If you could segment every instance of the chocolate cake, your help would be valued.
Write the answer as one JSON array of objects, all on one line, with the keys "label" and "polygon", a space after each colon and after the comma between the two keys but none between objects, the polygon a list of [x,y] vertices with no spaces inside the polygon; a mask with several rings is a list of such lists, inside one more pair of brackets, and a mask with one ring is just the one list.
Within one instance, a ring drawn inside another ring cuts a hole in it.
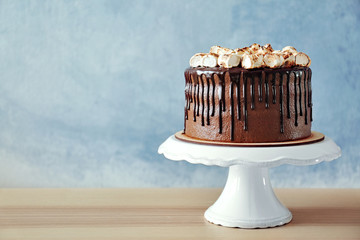
[{"label": "chocolate cake", "polygon": [[[301,53],[301,59],[296,59],[298,53],[293,47],[287,47],[280,51],[273,51],[270,44],[264,46],[256,46],[256,50],[252,51],[253,45],[249,48],[237,49],[238,52],[243,51],[241,55],[234,54],[236,50],[218,47],[216,51],[225,51],[223,54],[214,53],[213,46],[208,54],[199,55],[217,59],[217,63],[206,61],[212,66],[202,66],[203,60],[192,61],[194,57],[190,61],[191,67],[185,70],[185,109],[184,134],[190,138],[222,142],[249,143],[276,142],[294,140],[309,137],[311,133],[312,109],[312,102],[310,58]],[[275,61],[263,61],[273,56],[271,54],[275,55]],[[271,50],[266,52],[266,46]],[[286,49],[292,49],[290,54]]]}]

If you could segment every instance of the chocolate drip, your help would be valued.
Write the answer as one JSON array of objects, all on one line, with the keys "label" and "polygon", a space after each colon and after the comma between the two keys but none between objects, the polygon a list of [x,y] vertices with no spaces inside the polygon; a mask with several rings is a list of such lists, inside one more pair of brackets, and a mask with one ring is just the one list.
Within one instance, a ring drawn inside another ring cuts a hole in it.
[{"label": "chocolate drip", "polygon": [[269,108],[269,83],[268,74],[265,74],[265,107],[268,108]]},{"label": "chocolate drip", "polygon": [[311,96],[310,92],[311,94],[311,87],[309,79],[310,75],[310,73],[308,70],[308,77],[307,81],[309,94],[308,98],[308,102],[307,106],[310,107],[311,107],[312,104],[311,103],[310,94]]},{"label": "chocolate drip", "polygon": [[254,76],[252,76],[251,79],[250,91],[251,99],[251,108],[252,110],[255,109],[255,87]]},{"label": "chocolate drip", "polygon": [[280,132],[283,133],[284,133],[284,128],[283,111],[283,75],[281,75],[280,78],[279,94],[280,96],[279,95],[280,110]]},{"label": "chocolate drip", "polygon": [[306,101],[307,97],[307,73],[308,72],[304,71],[304,104],[305,120],[305,124],[306,126],[308,124],[307,107]]},{"label": "chocolate drip", "polygon": [[191,92],[191,79],[187,84],[187,90],[186,99],[187,97],[186,102],[186,109],[189,110],[190,110],[190,106]]},{"label": "chocolate drip", "polygon": [[186,72],[185,73],[185,77],[186,81],[185,88],[185,119],[188,120],[188,111],[190,108],[191,91],[191,89],[190,87],[192,83],[191,81],[191,77],[190,73]]},{"label": "chocolate drip", "polygon": [[294,102],[295,118],[295,126],[298,126],[298,116],[297,101],[297,80],[299,77],[299,76],[298,72],[295,72],[294,83]]},{"label": "chocolate drip", "polygon": [[[231,83],[232,84],[231,88],[233,88],[230,97],[234,97],[232,96],[234,93],[234,88],[236,85],[236,90],[235,95],[236,93],[237,109],[237,118],[239,121],[241,117],[240,112],[241,114],[240,103],[240,86],[239,75],[237,74],[233,75],[230,75]],[[232,110],[235,111],[235,110],[236,109]],[[233,102],[232,103],[233,105]]]},{"label": "chocolate drip", "polygon": [[204,84],[203,79],[201,74],[200,78],[201,82],[201,108],[202,106],[201,112],[202,110],[201,118],[201,122],[202,126],[206,125],[204,123],[204,112],[205,108],[204,95]]},{"label": "chocolate drip", "polygon": [[276,73],[273,73],[272,84],[272,97],[273,95],[272,103],[275,104],[276,104],[276,80],[275,82],[276,78]]},{"label": "chocolate drip", "polygon": [[301,81],[303,73],[301,70],[299,73],[299,84],[298,82],[299,88],[299,109],[300,113],[299,111],[300,116],[303,116],[302,107],[302,96]]},{"label": "chocolate drip", "polygon": [[194,102],[193,101],[192,91],[193,89],[193,85],[192,81],[193,83],[192,79],[195,77],[193,76],[192,78],[190,73],[189,72],[189,98],[190,96],[189,101],[190,101],[189,106],[190,109],[190,103]]},{"label": "chocolate drip", "polygon": [[231,141],[235,140],[234,139],[234,108],[233,91],[235,83],[234,81],[231,81],[230,86],[230,92],[229,90],[230,98],[230,109],[231,125],[230,133]]},{"label": "chocolate drip", "polygon": [[212,92],[212,109],[211,116],[214,116],[215,112],[215,85],[214,74],[211,75]]},{"label": "chocolate drip", "polygon": [[183,133],[185,133],[186,125],[186,120],[188,120],[188,110],[187,108],[189,100],[188,93],[188,89],[189,81],[188,74],[189,73],[185,72],[185,99],[184,116],[184,124]]},{"label": "chocolate drip", "polygon": [[186,119],[188,119],[187,116],[187,110],[189,110],[189,79],[188,75],[189,75],[186,71],[185,73],[185,81],[186,79],[185,84],[185,115]]},{"label": "chocolate drip", "polygon": [[208,125],[210,125],[210,94],[209,96],[210,92],[210,81],[208,77],[206,79],[207,87],[207,91],[206,98],[207,108],[206,123]]},{"label": "chocolate drip", "polygon": [[289,120],[291,116],[290,113],[290,76],[292,72],[286,71],[287,77],[287,81],[286,85],[287,89],[287,94],[286,92],[287,96],[287,117]]},{"label": "chocolate drip", "polygon": [[186,125],[186,121],[188,118],[188,113],[186,109],[185,111],[184,118],[185,118],[184,122],[184,126],[183,133],[185,133]]},{"label": "chocolate drip", "polygon": [[263,98],[263,90],[262,86],[263,76],[264,71],[261,71],[258,82],[258,88],[259,102],[262,102]]},{"label": "chocolate drip", "polygon": [[196,122],[196,117],[197,103],[197,99],[196,95],[197,89],[197,80],[196,82],[197,77],[196,76],[192,79],[194,79],[193,88],[194,88],[193,95],[193,106],[194,104],[193,113],[193,121]]},{"label": "chocolate drip", "polygon": [[197,116],[201,115],[199,114],[200,104],[200,95],[199,97],[200,93],[199,95],[200,90],[200,86],[199,88],[201,76],[198,76],[196,86],[197,93],[196,94],[197,107],[196,112],[196,116]]},{"label": "chocolate drip", "polygon": [[312,72],[310,68],[307,70],[309,71],[308,82],[309,95],[309,99],[310,115],[310,120],[313,121],[312,114],[312,105],[313,107],[312,100],[312,95],[311,80],[310,80],[312,76]]},{"label": "chocolate drip", "polygon": [[242,78],[243,80],[243,73],[241,73],[240,78],[239,80],[238,77],[236,81],[237,87],[237,119],[240,120],[241,120],[241,93],[240,82]]},{"label": "chocolate drip", "polygon": [[186,99],[185,103],[186,102],[184,109],[185,113],[185,119],[188,120],[188,114],[187,103],[188,101],[187,92],[185,92]]},{"label": "chocolate drip", "polygon": [[219,86],[218,90],[219,104],[219,132],[221,135],[222,131],[222,120],[223,104],[224,99],[223,94],[224,90],[223,87],[223,83],[222,78],[221,80],[219,75]]},{"label": "chocolate drip", "polygon": [[224,113],[226,111],[225,98],[225,77],[224,75],[226,74],[222,74],[220,75],[219,76],[220,83],[221,89],[221,96],[223,107],[222,109]]},{"label": "chocolate drip", "polygon": [[239,119],[240,102],[239,89],[239,75],[237,74],[235,74],[235,76],[230,74],[230,79],[231,81],[229,95],[230,93],[230,108],[231,126],[230,133],[231,141],[235,140],[234,139],[234,125],[235,117],[234,110],[235,112],[234,105],[234,88],[236,85],[236,91],[235,93],[237,97],[237,118]]},{"label": "chocolate drip", "polygon": [[244,76],[243,79],[243,88],[244,104],[244,130],[248,130],[247,122],[248,118],[247,105],[247,76]]}]

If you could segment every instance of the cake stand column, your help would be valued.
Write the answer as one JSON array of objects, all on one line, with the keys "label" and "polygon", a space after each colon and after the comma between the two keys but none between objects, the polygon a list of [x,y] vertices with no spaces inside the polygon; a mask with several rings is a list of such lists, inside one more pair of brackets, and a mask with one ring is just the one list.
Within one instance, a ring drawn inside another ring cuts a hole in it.
[{"label": "cake stand column", "polygon": [[223,191],[218,199],[204,214],[205,218],[210,222],[224,226],[230,227],[253,228],[262,228],[278,226],[290,222],[292,218],[290,211],[280,203],[273,191],[268,174],[268,168],[262,167],[239,165],[234,165],[229,167],[229,172],[227,181]]}]

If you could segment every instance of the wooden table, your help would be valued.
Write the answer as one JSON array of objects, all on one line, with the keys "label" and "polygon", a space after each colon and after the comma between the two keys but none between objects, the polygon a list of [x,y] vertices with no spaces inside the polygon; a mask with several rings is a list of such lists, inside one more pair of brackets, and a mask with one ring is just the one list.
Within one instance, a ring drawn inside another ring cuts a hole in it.
[{"label": "wooden table", "polygon": [[131,239],[234,239],[360,239],[360,189],[275,189],[277,196],[290,210],[293,214],[293,219],[289,224],[280,227],[264,229],[244,229],[220,227],[207,222],[203,216],[204,211],[215,201],[221,192],[221,189],[0,189],[0,239],[52,239],[84,239],[88,240]]}]

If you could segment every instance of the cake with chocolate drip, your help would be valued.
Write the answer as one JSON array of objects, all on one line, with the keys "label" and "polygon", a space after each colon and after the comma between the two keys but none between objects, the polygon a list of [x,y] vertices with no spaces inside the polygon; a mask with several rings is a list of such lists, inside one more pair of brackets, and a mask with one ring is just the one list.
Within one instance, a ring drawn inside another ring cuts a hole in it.
[{"label": "cake with chocolate drip", "polygon": [[184,134],[191,138],[209,141],[243,143],[258,143],[287,141],[305,138],[311,136],[312,108],[312,100],[310,58],[305,54],[297,51],[292,47],[286,47],[279,51],[274,51],[270,44],[263,46],[254,43],[251,47],[233,50],[216,46],[210,48],[210,53],[195,54],[190,60],[191,67],[185,70],[185,107]]}]

